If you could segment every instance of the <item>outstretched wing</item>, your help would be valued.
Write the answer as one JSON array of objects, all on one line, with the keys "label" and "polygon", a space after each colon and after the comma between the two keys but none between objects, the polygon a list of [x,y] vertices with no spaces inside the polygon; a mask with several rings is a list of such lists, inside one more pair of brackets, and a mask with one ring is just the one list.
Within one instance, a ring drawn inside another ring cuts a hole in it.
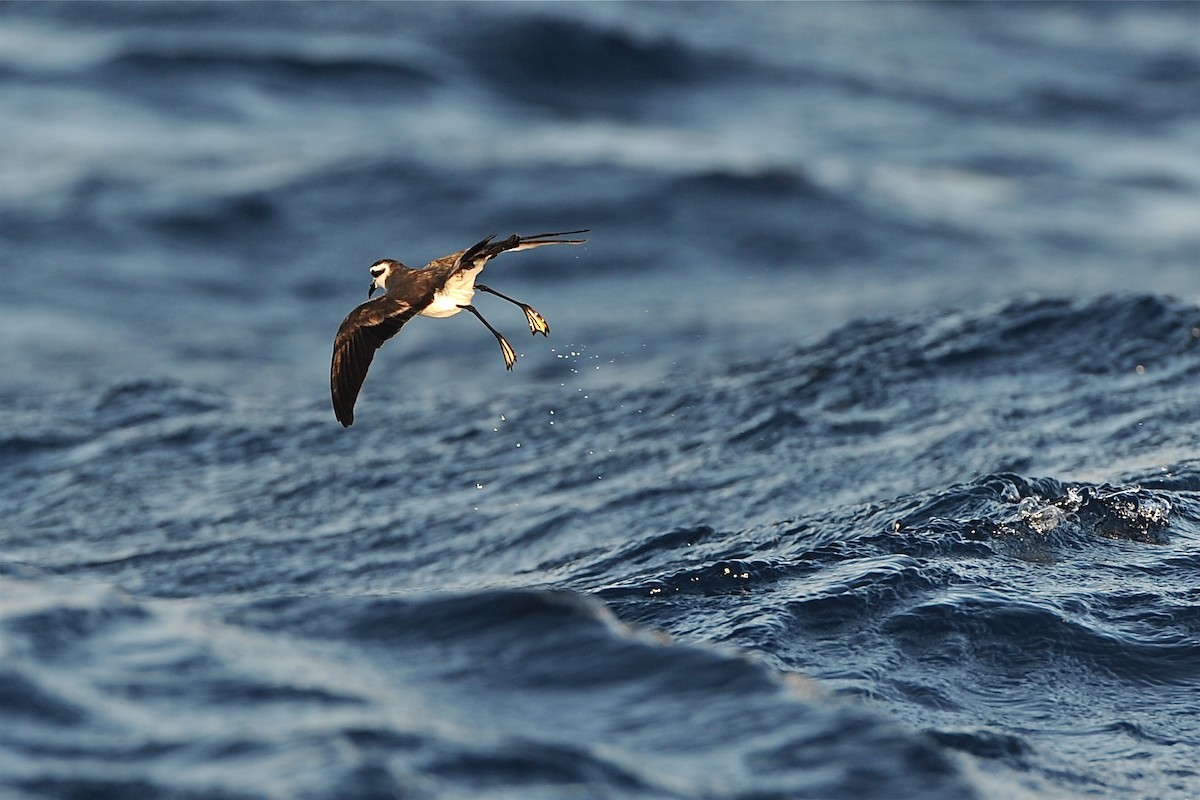
[{"label": "outstretched wing", "polygon": [[565,244],[576,245],[585,243],[587,239],[570,239],[552,238],[589,232],[585,229],[573,231],[547,233],[525,236],[514,234],[500,242],[493,242],[494,235],[487,237],[471,247],[460,252],[454,260],[455,271],[477,267],[481,267],[493,258],[503,252],[524,250],[554,244]]},{"label": "outstretched wing", "polygon": [[335,337],[331,367],[331,393],[333,406],[337,419],[345,427],[352,425],[354,418],[354,405],[376,351],[380,347],[400,330],[403,325],[417,313],[418,307],[404,300],[385,296],[364,303],[356,308],[345,318]]}]

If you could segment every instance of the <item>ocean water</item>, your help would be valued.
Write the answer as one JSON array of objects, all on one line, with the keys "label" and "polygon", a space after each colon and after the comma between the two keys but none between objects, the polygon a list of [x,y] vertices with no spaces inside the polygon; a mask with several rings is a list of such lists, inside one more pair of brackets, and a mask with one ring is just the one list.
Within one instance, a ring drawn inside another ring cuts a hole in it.
[{"label": "ocean water", "polygon": [[[0,798],[132,798],[1192,798],[1200,796],[1200,90],[1200,6],[1165,4],[797,4],[3,3],[0,18]],[[327,393],[331,336],[366,294],[369,264],[388,256],[416,266],[489,235],[591,228],[589,244],[500,256],[485,282],[536,306],[551,322],[550,338],[529,337],[517,309],[482,295],[477,304],[521,353],[510,374],[488,333],[471,317],[413,321],[378,353],[349,430],[335,422]]]}]

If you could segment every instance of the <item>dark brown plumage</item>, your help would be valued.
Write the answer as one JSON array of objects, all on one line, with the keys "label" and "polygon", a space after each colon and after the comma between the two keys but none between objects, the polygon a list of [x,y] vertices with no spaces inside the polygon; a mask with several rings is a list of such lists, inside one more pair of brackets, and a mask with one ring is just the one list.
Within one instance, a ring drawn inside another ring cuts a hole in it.
[{"label": "dark brown plumage", "polygon": [[340,327],[335,339],[331,368],[331,391],[335,415],[341,424],[347,427],[353,424],[355,402],[377,349],[400,330],[403,325],[417,313],[417,307],[406,300],[385,296],[361,304],[349,314]]},{"label": "dark brown plumage", "polygon": [[491,235],[471,247],[434,260],[421,269],[413,269],[387,258],[371,266],[373,280],[368,295],[382,287],[385,295],[357,306],[343,321],[335,337],[331,367],[331,393],[335,415],[340,423],[347,427],[353,424],[355,403],[376,351],[416,314],[437,318],[452,316],[465,309],[474,314],[498,340],[507,369],[511,369],[516,357],[515,352],[506,340],[470,303],[476,289],[490,293],[522,308],[532,333],[548,334],[550,328],[542,316],[528,305],[481,285],[475,286],[476,278],[488,261],[501,253],[554,244],[581,244],[587,240],[549,238],[587,232],[582,230],[526,236],[513,235],[497,243]]}]

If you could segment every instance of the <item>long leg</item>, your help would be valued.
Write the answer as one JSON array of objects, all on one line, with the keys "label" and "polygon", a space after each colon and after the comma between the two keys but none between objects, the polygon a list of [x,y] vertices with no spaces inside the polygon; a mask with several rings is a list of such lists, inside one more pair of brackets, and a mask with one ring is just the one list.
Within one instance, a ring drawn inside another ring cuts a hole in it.
[{"label": "long leg", "polygon": [[474,289],[491,294],[520,307],[525,314],[532,334],[541,333],[544,337],[548,335],[549,326],[544,317],[529,305],[514,299],[483,285],[476,284]]},{"label": "long leg", "polygon": [[479,319],[495,337],[501,349],[502,353],[507,369],[511,371],[516,359],[516,355],[514,350],[504,337],[482,316],[474,306],[470,305],[460,305],[459,307],[470,312]]}]

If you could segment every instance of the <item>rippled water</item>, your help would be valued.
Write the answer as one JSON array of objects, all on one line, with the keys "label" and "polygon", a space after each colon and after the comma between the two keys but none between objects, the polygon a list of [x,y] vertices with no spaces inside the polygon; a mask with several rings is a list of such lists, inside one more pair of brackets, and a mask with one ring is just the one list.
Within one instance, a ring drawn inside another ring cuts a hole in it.
[{"label": "rippled water", "polygon": [[[1192,798],[1200,791],[1200,654],[1197,264],[1200,253],[1200,58],[1192,6],[170,4],[0,5],[0,334],[0,794],[17,798],[703,797]],[[334,421],[327,394],[331,334],[366,293],[368,265],[384,255],[419,264],[489,235],[591,227],[588,245],[500,256],[486,282],[537,307],[551,322],[551,338],[526,337],[518,311],[484,296],[477,301],[522,355],[508,374],[488,333],[468,317],[415,321],[378,353],[350,430]]]}]

